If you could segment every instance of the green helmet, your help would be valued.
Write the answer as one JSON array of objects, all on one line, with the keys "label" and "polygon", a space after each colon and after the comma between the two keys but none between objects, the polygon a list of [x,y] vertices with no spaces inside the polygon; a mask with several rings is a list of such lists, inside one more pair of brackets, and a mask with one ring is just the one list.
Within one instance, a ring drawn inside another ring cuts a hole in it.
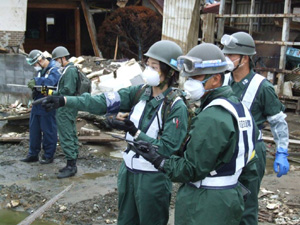
[{"label": "green helmet", "polygon": [[39,50],[34,49],[34,50],[31,51],[26,59],[27,63],[32,66],[33,65],[39,61],[37,60],[39,60],[43,57],[44,57],[41,51]]},{"label": "green helmet", "polygon": [[210,75],[226,72],[224,71],[230,70],[230,61],[228,61],[222,52],[220,48],[213,44],[209,43],[203,43],[194,47],[188,52],[186,56],[178,57],[177,64],[178,68],[182,71],[181,76],[187,77],[188,76],[205,75],[212,74]]},{"label": "green helmet", "polygon": [[226,35],[228,34],[223,35],[223,36],[220,43],[224,45],[224,47],[222,50],[224,54],[233,54],[246,55],[251,56],[256,54],[255,47],[255,43],[253,39],[248,33],[242,32],[238,32],[231,35]]},{"label": "green helmet", "polygon": [[52,59],[55,59],[67,56],[71,55],[70,54],[66,48],[62,46],[59,46],[55,48],[52,52]]},{"label": "green helmet", "polygon": [[153,44],[149,49],[144,55],[151,58],[155,59],[168,65],[175,70],[178,71],[178,69],[176,65],[176,61],[179,56],[183,54],[182,51],[181,47],[174,42],[172,41],[166,40],[162,40]]}]

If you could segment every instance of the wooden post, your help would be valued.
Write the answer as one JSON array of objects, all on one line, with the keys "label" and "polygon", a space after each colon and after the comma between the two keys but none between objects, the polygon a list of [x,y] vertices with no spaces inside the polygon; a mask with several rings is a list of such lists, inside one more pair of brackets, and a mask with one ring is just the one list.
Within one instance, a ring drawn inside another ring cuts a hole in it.
[{"label": "wooden post", "polygon": [[[231,2],[231,14],[235,14],[236,8],[236,2],[237,1],[233,0]],[[235,18],[230,18],[230,26],[233,27],[234,26]]]},{"label": "wooden post", "polygon": [[75,23],[75,56],[78,57],[81,55],[81,42],[80,31],[81,33],[80,28],[80,11],[78,6],[74,11]]},{"label": "wooden post", "polygon": [[118,48],[118,37],[117,35],[115,47],[114,60],[116,60]]},{"label": "wooden post", "polygon": [[[250,18],[249,25],[249,34],[252,35],[253,31],[253,18]],[[255,0],[251,0],[250,13],[250,14],[254,14],[255,8]]]},{"label": "wooden post", "polygon": [[[285,18],[283,19],[282,36],[282,41],[287,41],[289,40],[290,22],[290,18]],[[288,46],[285,45],[281,46],[280,57],[279,65],[279,69],[285,69],[286,61],[286,51],[287,47]],[[278,76],[278,80],[277,87],[279,91],[279,96],[282,96],[283,94],[284,79],[284,75],[283,73],[279,73]],[[284,9],[284,14],[289,14],[291,11],[291,0],[285,0]]]},{"label": "wooden post", "polygon": [[102,55],[98,47],[97,40],[96,30],[94,22],[92,15],[89,11],[89,7],[86,2],[85,0],[81,0],[81,3],[83,11],[87,26],[89,34],[92,44],[95,56],[100,57],[102,57]]},{"label": "wooden post", "polygon": [[[224,27],[225,19],[223,18],[219,18],[218,21],[218,30],[217,37],[218,41],[220,40],[224,33]],[[222,15],[224,14],[225,10],[225,0],[221,0],[219,8],[219,14]]]},{"label": "wooden post", "polygon": [[210,13],[202,15],[203,17],[203,24],[202,41],[203,41],[207,43],[214,43],[214,39],[215,23],[215,14],[213,13]]}]

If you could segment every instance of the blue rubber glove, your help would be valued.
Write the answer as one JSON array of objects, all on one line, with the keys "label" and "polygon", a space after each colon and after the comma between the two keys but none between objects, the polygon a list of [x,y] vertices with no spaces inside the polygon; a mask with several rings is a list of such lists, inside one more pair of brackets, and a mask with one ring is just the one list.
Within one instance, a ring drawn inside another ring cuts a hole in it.
[{"label": "blue rubber glove", "polygon": [[[276,174],[277,172],[277,177],[281,177],[282,175],[286,175],[289,170],[289,163],[287,157],[289,154],[287,153],[288,151],[289,150],[279,147],[277,150],[274,163],[273,168],[275,172]],[[279,166],[279,170],[278,172],[278,168]]]}]

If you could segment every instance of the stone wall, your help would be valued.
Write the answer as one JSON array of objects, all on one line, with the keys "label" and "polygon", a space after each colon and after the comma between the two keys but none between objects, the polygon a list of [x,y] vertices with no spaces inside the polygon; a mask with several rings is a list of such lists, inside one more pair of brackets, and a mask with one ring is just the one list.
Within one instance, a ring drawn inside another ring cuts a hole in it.
[{"label": "stone wall", "polygon": [[[5,105],[14,103],[17,100],[27,105],[30,99],[31,101],[31,90],[27,86],[27,82],[34,77],[35,73],[34,69],[26,63],[25,56],[21,54],[0,54],[0,103]],[[15,84],[13,85],[7,85],[9,84]]]}]

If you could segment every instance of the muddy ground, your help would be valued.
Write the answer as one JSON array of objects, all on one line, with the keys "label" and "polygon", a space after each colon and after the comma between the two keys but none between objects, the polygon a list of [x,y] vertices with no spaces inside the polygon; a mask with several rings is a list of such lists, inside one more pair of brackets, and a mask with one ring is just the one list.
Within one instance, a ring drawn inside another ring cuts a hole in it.
[{"label": "muddy ground", "polygon": [[[125,145],[123,141],[98,145],[81,144],[78,162],[78,173],[73,177],[65,179],[57,179],[58,169],[65,165],[64,157],[60,147],[58,145],[54,163],[42,166],[39,162],[29,164],[23,163],[18,160],[26,156],[28,149],[28,141],[23,141],[19,143],[0,143],[0,225],[17,224],[71,184],[73,184],[72,188],[67,192],[43,214],[42,220],[38,220],[35,224],[95,224],[99,225],[110,224],[116,224],[117,218],[117,174],[121,160],[121,152]],[[273,172],[272,165],[274,148],[274,144],[268,143],[268,164],[262,186],[262,190],[260,194],[260,225],[275,224],[300,224],[300,170],[299,157],[300,147],[296,145],[291,146],[290,152],[293,152],[291,170],[288,175],[278,179]],[[300,130],[300,117],[289,111],[288,116],[289,128],[293,138],[298,138],[298,130]],[[0,133],[11,132],[27,132],[28,126],[12,126],[2,121]],[[173,225],[174,197],[179,184],[175,184],[170,212],[171,216],[169,224]],[[266,136],[271,135],[268,129],[263,131]],[[21,217],[16,214],[20,212],[24,212]]]}]

